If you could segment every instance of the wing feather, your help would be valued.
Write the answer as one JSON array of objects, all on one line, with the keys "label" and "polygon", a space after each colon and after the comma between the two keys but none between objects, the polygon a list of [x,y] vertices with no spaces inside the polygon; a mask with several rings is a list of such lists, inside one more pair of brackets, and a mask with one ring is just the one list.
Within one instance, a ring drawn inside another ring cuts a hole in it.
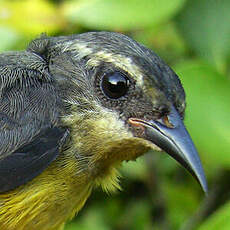
[{"label": "wing feather", "polygon": [[54,81],[50,76],[45,62],[39,55],[26,51],[24,52],[14,52],[4,53],[0,55],[0,193],[13,189],[29,181],[42,172],[59,154],[60,144],[67,132],[67,129],[60,127],[59,120],[60,100],[58,96]]}]

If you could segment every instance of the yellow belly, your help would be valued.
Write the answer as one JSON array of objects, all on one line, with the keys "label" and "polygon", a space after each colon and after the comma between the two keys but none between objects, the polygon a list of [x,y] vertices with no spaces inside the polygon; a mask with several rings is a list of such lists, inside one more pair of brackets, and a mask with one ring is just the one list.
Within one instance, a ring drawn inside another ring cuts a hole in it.
[{"label": "yellow belly", "polygon": [[55,161],[40,175],[28,183],[12,191],[6,193],[0,194],[0,230],[63,230],[65,222],[73,218],[76,214],[84,205],[94,186],[100,186],[107,191],[113,191],[119,187],[118,182],[118,171],[114,168],[108,169],[106,173],[102,173],[96,174],[94,169],[90,168],[87,168],[79,170],[78,164],[73,154],[64,154]]},{"label": "yellow belly", "polygon": [[63,164],[63,159],[61,159],[52,163],[43,173],[28,183],[12,191],[0,195],[0,230],[62,230],[65,222],[73,217],[83,206],[91,192],[93,186],[92,182],[84,172],[80,173],[77,173],[75,167],[76,162],[75,162],[70,159],[65,159]]}]

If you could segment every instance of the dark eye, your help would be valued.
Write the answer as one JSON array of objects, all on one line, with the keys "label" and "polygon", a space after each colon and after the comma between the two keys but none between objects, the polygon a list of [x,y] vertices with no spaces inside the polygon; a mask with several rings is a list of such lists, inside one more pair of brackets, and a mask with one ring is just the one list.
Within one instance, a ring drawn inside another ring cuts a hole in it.
[{"label": "dark eye", "polygon": [[129,80],[127,76],[120,72],[111,72],[113,73],[109,73],[103,76],[101,82],[101,87],[105,95],[112,99],[117,99],[123,96],[127,93],[129,86]]}]

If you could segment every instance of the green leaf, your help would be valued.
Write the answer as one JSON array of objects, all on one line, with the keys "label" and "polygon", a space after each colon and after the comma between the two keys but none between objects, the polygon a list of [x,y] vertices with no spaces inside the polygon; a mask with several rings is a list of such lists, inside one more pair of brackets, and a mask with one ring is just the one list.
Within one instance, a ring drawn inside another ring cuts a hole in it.
[{"label": "green leaf", "polygon": [[24,34],[24,36],[36,36],[43,32],[56,32],[60,25],[62,25],[63,21],[62,15],[57,11],[57,7],[50,1],[42,0],[16,0],[12,1],[8,0],[1,3],[0,12],[0,25],[12,27],[19,32]]},{"label": "green leaf", "polygon": [[67,226],[63,229],[66,230],[79,230],[77,229],[86,230],[109,230],[109,228],[106,224],[104,217],[105,216],[104,209],[103,205],[99,206],[98,205],[94,205],[91,209],[88,209],[84,216],[82,218],[78,218],[77,216],[77,220],[75,223],[74,221],[66,225]]},{"label": "green leaf", "polygon": [[224,76],[218,73],[209,65],[196,61],[198,62],[186,62],[179,65],[175,68],[176,71],[180,77],[184,87],[187,96],[186,125],[198,149],[203,161],[205,168],[206,168],[205,164],[209,164],[209,167],[212,167],[212,173],[214,167],[230,167],[229,147],[230,145],[230,124],[229,120],[230,108],[229,104],[230,94],[230,81]]},{"label": "green leaf", "polygon": [[170,220],[170,224],[171,224],[173,228],[171,229],[179,229],[181,225],[185,220],[191,216],[199,206],[200,201],[196,193],[196,190],[192,189],[191,183],[189,187],[188,185],[184,183],[178,184],[172,183],[172,178],[168,179],[163,182],[164,186],[165,198],[166,196],[167,202],[168,213]]},{"label": "green leaf", "polygon": [[182,6],[185,0],[141,0],[143,1],[135,0],[92,0],[88,1],[83,0],[77,1],[67,2],[63,7],[65,15],[69,18],[70,21],[74,23],[78,23],[90,28],[106,30],[126,30],[138,28],[141,28],[152,25],[156,25],[158,23],[166,20],[173,16]]},{"label": "green leaf", "polygon": [[144,180],[146,176],[148,171],[147,168],[145,161],[143,157],[141,157],[134,161],[124,162],[121,169],[122,175],[124,175],[125,178],[134,179]]},{"label": "green leaf", "polygon": [[0,52],[9,50],[13,46],[21,39],[21,37],[17,32],[12,29],[5,27],[0,26],[0,35],[1,39],[0,46]]},{"label": "green leaf", "polygon": [[204,222],[198,230],[215,230],[219,229],[224,230],[229,230],[230,228],[230,202],[229,202],[224,205],[210,217]]},{"label": "green leaf", "polygon": [[192,1],[188,1],[185,9],[181,13],[177,21],[178,25],[184,36],[192,47],[201,57],[206,59],[217,66],[222,72],[226,71],[227,65],[227,57],[230,53],[230,28],[229,24],[230,20],[230,15],[229,11],[230,7],[230,0],[220,0],[222,1],[214,0],[194,0]]}]

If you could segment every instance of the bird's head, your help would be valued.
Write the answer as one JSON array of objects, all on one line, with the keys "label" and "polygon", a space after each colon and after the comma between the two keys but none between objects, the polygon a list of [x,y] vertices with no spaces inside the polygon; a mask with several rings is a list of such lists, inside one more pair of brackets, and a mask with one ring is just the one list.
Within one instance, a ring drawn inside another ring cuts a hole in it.
[{"label": "bird's head", "polygon": [[126,36],[117,33],[103,32],[91,32],[70,37],[46,38],[41,38],[39,42],[35,40],[29,49],[42,51],[38,44],[47,43],[45,55],[49,63],[49,70],[57,82],[59,93],[64,103],[64,108],[62,112],[62,121],[70,128],[72,143],[72,150],[81,164],[83,168],[93,168],[92,173],[99,176],[104,175],[106,171],[123,161],[135,159],[149,150],[164,150],[191,172],[199,182],[204,190],[207,191],[206,181],[199,157],[191,139],[183,123],[185,107],[185,93],[178,77],[155,53]]}]

